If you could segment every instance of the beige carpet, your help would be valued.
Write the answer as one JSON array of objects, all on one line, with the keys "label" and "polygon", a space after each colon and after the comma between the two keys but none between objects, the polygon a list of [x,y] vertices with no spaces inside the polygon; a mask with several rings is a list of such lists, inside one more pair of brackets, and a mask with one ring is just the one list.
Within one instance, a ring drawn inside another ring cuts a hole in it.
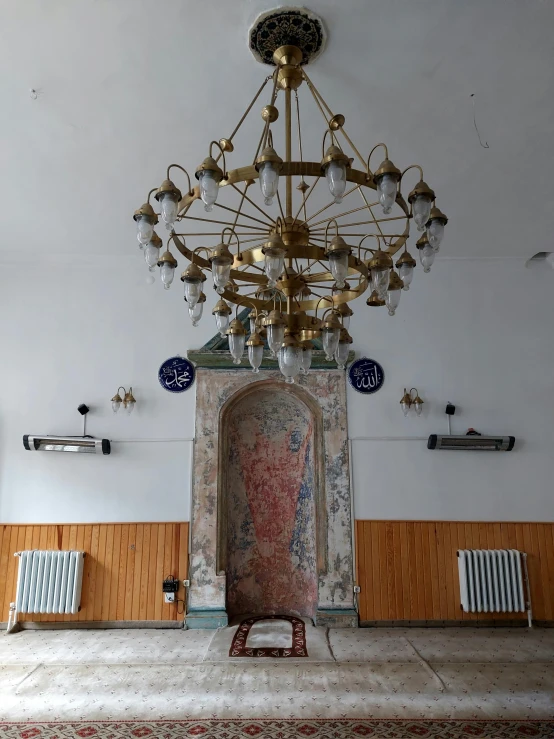
[{"label": "beige carpet", "polygon": [[120,719],[251,718],[503,718],[552,718],[554,714],[554,630],[415,629],[331,630],[328,638],[336,661],[224,662],[205,661],[214,632],[198,631],[28,631],[0,637],[0,720],[20,721]]}]

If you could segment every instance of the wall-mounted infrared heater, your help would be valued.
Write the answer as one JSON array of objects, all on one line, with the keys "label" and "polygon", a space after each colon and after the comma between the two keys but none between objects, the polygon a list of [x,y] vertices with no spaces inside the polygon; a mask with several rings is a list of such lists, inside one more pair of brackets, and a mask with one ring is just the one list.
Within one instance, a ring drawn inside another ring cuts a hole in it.
[{"label": "wall-mounted infrared heater", "polygon": [[23,444],[25,448],[30,451],[52,451],[97,454],[109,455],[111,451],[111,445],[109,439],[98,439],[91,437],[62,437],[29,435],[23,435]]},{"label": "wall-mounted infrared heater", "polygon": [[111,445],[109,439],[98,439],[86,434],[86,425],[87,415],[91,409],[85,404],[80,404],[77,409],[83,420],[83,431],[82,436],[68,436],[64,437],[56,436],[34,435],[23,435],[23,444],[26,449],[30,451],[51,451],[81,453],[110,455],[111,449]]},{"label": "wall-mounted infrared heater", "polygon": [[515,436],[499,436],[465,435],[460,436],[452,435],[436,435],[434,434],[429,436],[427,447],[429,449],[468,451],[511,451],[515,443]]}]

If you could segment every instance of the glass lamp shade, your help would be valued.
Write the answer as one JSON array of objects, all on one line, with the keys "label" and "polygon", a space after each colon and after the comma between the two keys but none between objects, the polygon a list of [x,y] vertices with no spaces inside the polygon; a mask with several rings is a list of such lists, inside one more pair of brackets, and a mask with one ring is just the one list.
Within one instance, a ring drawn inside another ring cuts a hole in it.
[{"label": "glass lamp shade", "polygon": [[153,225],[150,220],[148,216],[143,215],[137,219],[137,238],[140,244],[145,245],[149,243],[152,237],[153,231]]},{"label": "glass lamp shade", "polygon": [[401,401],[400,405],[404,416],[407,417],[408,413],[410,409],[410,403],[409,403],[405,401]]},{"label": "glass lamp shade", "polygon": [[197,301],[193,307],[189,306],[188,310],[190,318],[194,327],[198,325],[203,313],[204,302]]},{"label": "glass lamp shade", "polygon": [[248,358],[249,362],[253,369],[253,373],[259,373],[259,368],[262,362],[263,358],[263,353],[264,349],[263,345],[248,345]]},{"label": "glass lamp shade", "polygon": [[131,415],[134,409],[136,403],[133,401],[129,401],[125,406],[125,412],[128,414],[126,415]]},{"label": "glass lamp shade", "polygon": [[210,213],[213,209],[213,206],[217,199],[219,189],[219,185],[212,170],[204,170],[198,174],[200,189],[200,195],[202,200],[205,204],[205,211]]},{"label": "glass lamp shade", "polygon": [[343,315],[342,318],[342,325],[344,329],[348,330],[350,325],[351,316],[349,315]]},{"label": "glass lamp shade", "polygon": [[386,268],[382,269],[371,269],[371,289],[376,292],[380,300],[386,300],[390,276],[390,269]]},{"label": "glass lamp shade", "polygon": [[303,373],[307,374],[311,366],[313,350],[311,346],[303,346],[302,350],[301,359],[301,368]]},{"label": "glass lamp shade", "polygon": [[424,195],[418,195],[413,202],[413,217],[418,231],[423,232],[429,219],[432,203],[431,199]]},{"label": "glass lamp shade", "polygon": [[273,248],[265,252],[265,261],[264,265],[266,274],[268,278],[268,283],[269,287],[275,287],[277,281],[280,277],[284,269],[285,251],[278,248]]},{"label": "glass lamp shade", "polygon": [[340,161],[331,161],[327,166],[325,170],[326,179],[332,196],[334,197],[334,202],[339,205],[342,202],[344,193],[346,188],[346,166],[344,162]]},{"label": "glass lamp shade", "polygon": [[389,174],[383,174],[379,179],[377,185],[377,192],[379,196],[379,201],[382,207],[384,214],[389,214],[395,201],[397,192],[397,181],[395,177]]},{"label": "glass lamp shade", "polygon": [[328,256],[330,272],[335,280],[337,288],[342,289],[345,285],[345,280],[348,273],[348,253],[339,251],[337,252],[329,252]]},{"label": "glass lamp shade", "polygon": [[416,415],[419,416],[421,415],[423,407],[423,403],[420,401],[416,399],[413,403],[413,405]]},{"label": "glass lamp shade", "polygon": [[111,404],[113,413],[117,413],[118,412],[121,405],[121,400],[117,401],[112,400],[112,404]]},{"label": "glass lamp shade", "polygon": [[267,326],[267,342],[273,357],[275,356],[280,349],[284,338],[285,326],[280,324],[271,324]]},{"label": "glass lamp shade", "polygon": [[266,206],[271,206],[278,189],[279,177],[279,171],[275,165],[275,163],[270,161],[265,161],[260,164],[259,169],[259,178],[261,191],[264,198],[264,202]]},{"label": "glass lamp shade", "polygon": [[176,194],[172,192],[165,192],[160,194],[161,208],[161,212],[162,218],[168,230],[172,229],[178,213],[178,202]]},{"label": "glass lamp shade", "polygon": [[387,295],[385,300],[389,315],[391,316],[395,315],[396,310],[399,304],[401,296],[401,289],[387,290]]},{"label": "glass lamp shade", "polygon": [[226,332],[229,326],[229,314],[225,313],[216,313],[215,316],[216,326],[222,338],[226,337]]},{"label": "glass lamp shade", "polygon": [[347,342],[340,342],[340,340],[335,353],[335,359],[337,363],[339,369],[345,369],[348,358],[350,348],[350,344]]},{"label": "glass lamp shade", "polygon": [[246,337],[245,334],[228,334],[230,352],[233,358],[233,363],[237,365],[241,363],[242,356],[244,351],[245,341]]},{"label": "glass lamp shade", "polygon": [[294,378],[298,376],[301,366],[302,347],[300,345],[296,346],[283,345],[278,352],[278,361],[280,370],[285,378],[285,382],[290,384],[294,383]]},{"label": "glass lamp shade", "polygon": [[439,251],[440,246],[443,239],[445,226],[442,220],[434,218],[427,225],[427,237],[430,244],[436,252]]},{"label": "glass lamp shade", "polygon": [[144,257],[147,264],[150,272],[154,272],[158,262],[160,253],[160,247],[155,246],[151,241],[144,249]]},{"label": "glass lamp shade", "polygon": [[336,328],[329,330],[322,330],[322,342],[327,361],[332,361],[332,360],[337,349],[340,337],[340,328]]},{"label": "glass lamp shade", "polygon": [[250,334],[254,334],[256,331],[256,320],[255,316],[250,315],[249,320],[249,326]]},{"label": "glass lamp shade", "polygon": [[164,262],[160,268],[160,276],[165,289],[169,289],[173,281],[175,270],[175,266],[168,262]]},{"label": "glass lamp shade", "polygon": [[406,263],[400,265],[398,269],[398,273],[404,284],[403,289],[407,291],[413,279],[414,267]]},{"label": "glass lamp shade", "polygon": [[229,281],[232,264],[225,260],[220,260],[216,258],[212,260],[212,273],[214,285],[218,294],[223,294],[225,287]]},{"label": "glass lamp shade", "polygon": [[202,281],[190,281],[184,280],[184,290],[185,298],[188,304],[190,309],[194,308],[198,301],[202,291]]},{"label": "glass lamp shade", "polygon": [[423,248],[419,250],[420,254],[420,260],[422,265],[424,269],[422,270],[426,273],[429,273],[435,258],[435,250],[430,244],[426,244]]}]

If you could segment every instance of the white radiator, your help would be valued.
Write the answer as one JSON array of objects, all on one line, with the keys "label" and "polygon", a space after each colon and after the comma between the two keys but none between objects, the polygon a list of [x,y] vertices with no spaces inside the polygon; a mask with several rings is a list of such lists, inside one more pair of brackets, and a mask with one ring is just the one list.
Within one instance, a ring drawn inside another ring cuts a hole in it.
[{"label": "white radiator", "polygon": [[529,593],[526,553],[515,550],[458,550],[458,561],[461,607],[466,612],[488,613],[497,612],[528,612],[529,622],[531,626],[530,597],[526,601],[524,589]]},{"label": "white radiator", "polygon": [[18,552],[15,556],[19,556],[19,567],[16,592],[15,611],[21,613],[47,613],[74,614],[79,611],[85,552],[69,551],[45,551],[35,550]]}]

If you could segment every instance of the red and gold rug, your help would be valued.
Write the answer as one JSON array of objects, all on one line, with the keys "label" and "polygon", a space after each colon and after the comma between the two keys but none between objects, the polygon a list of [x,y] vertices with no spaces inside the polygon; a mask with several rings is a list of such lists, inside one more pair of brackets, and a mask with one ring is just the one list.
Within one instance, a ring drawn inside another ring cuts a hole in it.
[{"label": "red and gold rug", "polygon": [[491,720],[452,720],[318,719],[207,720],[191,720],[181,721],[119,722],[92,722],[0,723],[0,738],[5,739],[353,739],[443,739],[551,739],[554,735],[554,721],[534,720],[513,721]]}]

